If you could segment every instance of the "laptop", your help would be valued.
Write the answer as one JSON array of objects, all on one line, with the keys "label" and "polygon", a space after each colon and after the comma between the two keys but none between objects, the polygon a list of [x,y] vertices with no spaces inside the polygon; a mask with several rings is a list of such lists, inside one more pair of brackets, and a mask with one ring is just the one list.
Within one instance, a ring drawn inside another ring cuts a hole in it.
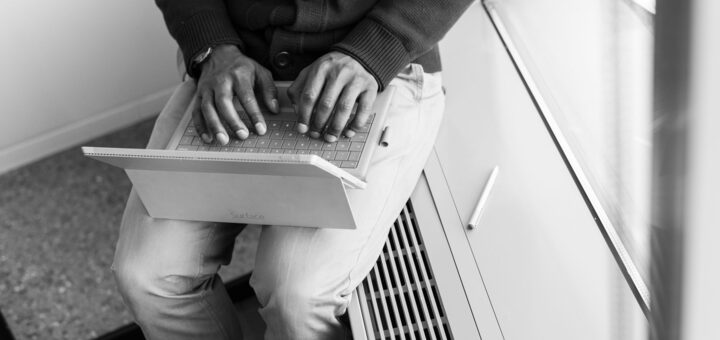
[{"label": "laptop", "polygon": [[[82,147],[83,153],[87,156],[124,169],[151,217],[186,220],[349,229],[357,227],[354,213],[347,196],[347,190],[363,190],[366,185],[365,180],[372,155],[384,142],[385,120],[394,91],[392,86],[379,94],[373,108],[368,124],[351,138],[341,136],[336,143],[328,143],[296,132],[297,117],[286,94],[291,82],[277,82],[280,113],[276,115],[266,112],[264,116],[267,126],[267,133],[260,137],[252,131],[245,141],[233,136],[227,145],[205,144],[195,131],[190,108],[194,106],[187,96],[193,96],[195,85],[190,80],[179,87],[166,106],[188,103],[182,118],[165,150],[116,148]],[[237,101],[236,108],[248,128],[252,126]]]}]

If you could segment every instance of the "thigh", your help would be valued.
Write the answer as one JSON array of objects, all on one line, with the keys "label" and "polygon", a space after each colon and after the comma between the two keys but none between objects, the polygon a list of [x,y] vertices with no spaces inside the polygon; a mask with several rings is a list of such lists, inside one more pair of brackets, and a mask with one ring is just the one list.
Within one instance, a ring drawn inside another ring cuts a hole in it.
[{"label": "thigh", "polygon": [[[172,275],[197,276],[215,273],[220,265],[230,262],[235,238],[245,225],[239,225],[164,219],[157,219],[150,216],[134,189],[128,199],[121,223],[119,239],[117,244],[113,268],[121,266],[131,267],[135,270],[142,269],[151,273],[155,276]],[[161,149],[166,146],[183,115],[196,87],[191,81],[180,85],[157,118],[147,148]]]},{"label": "thigh", "polygon": [[134,272],[141,271],[148,277],[162,278],[170,276],[199,277],[216,273],[221,265],[228,264],[231,259],[235,238],[245,225],[163,219],[157,219],[150,216],[133,189],[128,200],[122,221],[112,269],[123,271],[123,267]]},{"label": "thigh", "polygon": [[301,285],[310,292],[347,296],[369,272],[381,250],[390,227],[412,192],[434,143],[444,107],[444,100],[438,76],[424,75],[419,65],[414,65],[406,74],[402,74],[392,83],[397,87],[387,121],[393,132],[388,147],[381,147],[374,154],[366,180],[368,184],[364,190],[348,190],[348,196],[358,221],[358,230],[277,226],[264,227],[261,235],[253,278],[254,285],[266,284],[274,288],[286,284]]}]

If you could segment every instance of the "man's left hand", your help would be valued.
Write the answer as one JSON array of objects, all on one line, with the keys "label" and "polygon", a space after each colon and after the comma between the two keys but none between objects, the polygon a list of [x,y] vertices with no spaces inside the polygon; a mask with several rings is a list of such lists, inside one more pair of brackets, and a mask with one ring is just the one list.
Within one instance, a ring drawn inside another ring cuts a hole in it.
[{"label": "man's left hand", "polygon": [[[378,85],[374,77],[355,59],[345,54],[338,52],[329,52],[301,71],[298,77],[288,89],[288,94],[295,107],[298,118],[298,132],[303,133],[309,132],[310,137],[315,138],[323,136],[326,142],[336,142],[342,132],[349,138],[365,126],[371,113],[372,107],[377,95]],[[357,102],[356,113],[352,121],[348,123],[352,110]]]}]

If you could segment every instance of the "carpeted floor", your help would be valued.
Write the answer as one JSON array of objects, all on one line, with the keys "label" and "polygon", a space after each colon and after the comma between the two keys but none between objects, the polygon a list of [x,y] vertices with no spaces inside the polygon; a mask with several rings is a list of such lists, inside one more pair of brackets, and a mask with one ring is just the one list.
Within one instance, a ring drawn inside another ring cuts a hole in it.
[{"label": "carpeted floor", "polygon": [[[118,227],[126,199],[131,186],[123,171],[105,164],[83,157],[77,146],[68,150],[0,176],[0,308],[17,339],[91,339],[131,321],[130,316],[117,293],[110,269]],[[251,270],[259,229],[249,227],[238,237],[232,264],[220,273],[226,280]],[[152,121],[147,121],[89,142],[83,145],[143,148],[152,128]]]}]

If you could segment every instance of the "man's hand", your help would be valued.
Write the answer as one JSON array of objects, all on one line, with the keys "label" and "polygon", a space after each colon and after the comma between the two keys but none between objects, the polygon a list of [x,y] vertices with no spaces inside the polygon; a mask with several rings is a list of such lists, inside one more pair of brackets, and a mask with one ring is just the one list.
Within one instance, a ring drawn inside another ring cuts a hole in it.
[{"label": "man's hand", "polygon": [[236,46],[228,45],[222,45],[215,48],[207,61],[202,64],[202,70],[197,87],[198,105],[193,111],[193,118],[197,132],[206,143],[211,143],[214,137],[222,146],[229,142],[229,132],[225,130],[222,121],[226,122],[236,136],[241,139],[246,139],[249,135],[249,130],[241,120],[233,104],[233,96],[237,98],[254,125],[255,131],[260,135],[265,134],[267,128],[254,91],[257,86],[264,102],[271,112],[278,113],[277,89],[274,85],[271,73],[266,69],[253,60],[243,55]]},{"label": "man's hand", "polygon": [[[310,131],[310,137],[319,139],[322,134],[327,142],[335,142],[347,125],[344,135],[351,137],[367,123],[372,107],[377,95],[378,85],[375,79],[361,64],[351,57],[339,52],[329,52],[301,71],[298,77],[288,89],[289,98],[293,103],[299,116],[297,132],[304,133]],[[353,108],[357,101],[357,109],[353,121],[347,124]]]}]

